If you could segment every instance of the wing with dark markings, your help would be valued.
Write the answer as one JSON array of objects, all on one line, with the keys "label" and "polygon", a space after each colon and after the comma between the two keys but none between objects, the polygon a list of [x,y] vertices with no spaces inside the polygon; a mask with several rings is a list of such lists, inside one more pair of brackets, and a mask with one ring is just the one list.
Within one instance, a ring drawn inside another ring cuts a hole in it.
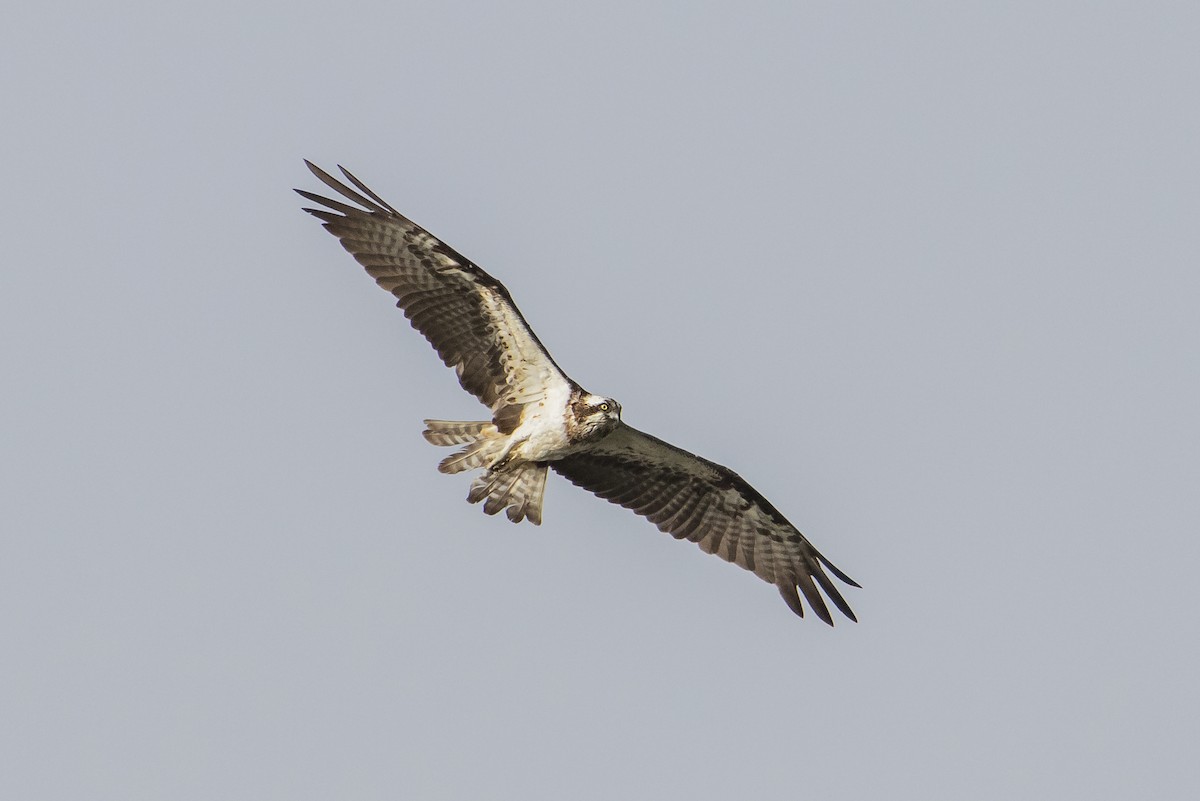
[{"label": "wing with dark markings", "polygon": [[447,365],[456,369],[461,385],[492,409],[493,419],[502,432],[509,433],[518,425],[524,404],[541,401],[551,388],[574,383],[560,370],[520,313],[506,288],[486,272],[397,211],[345,169],[340,170],[353,189],[306,160],[313,174],[350,204],[298,189],[300,195],[325,208],[308,208],[384,289],[392,293],[413,326],[427,338]]},{"label": "wing with dark markings", "polygon": [[821,592],[850,620],[857,619],[825,570],[851,586],[860,586],[822,556],[770,503],[735,472],[623,424],[617,430],[586,450],[549,464],[556,472],[600,497],[636,512],[676,538],[696,542],[706,553],[713,553],[746,569],[777,586],[788,606],[799,616],[805,615],[801,595],[821,619],[832,625],[832,618]]}]

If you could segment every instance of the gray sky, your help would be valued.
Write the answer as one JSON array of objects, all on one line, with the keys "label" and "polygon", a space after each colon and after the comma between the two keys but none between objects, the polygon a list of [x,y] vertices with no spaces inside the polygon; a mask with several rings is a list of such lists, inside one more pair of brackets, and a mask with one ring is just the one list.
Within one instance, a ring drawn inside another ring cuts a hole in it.
[{"label": "gray sky", "polygon": [[[1199,519],[1200,12],[1194,4],[642,4],[214,3],[187,12],[150,3],[14,5],[1,34],[4,268],[0,273],[3,535],[0,541],[0,797],[16,799],[250,799],[1183,798],[1199,789]],[[478,419],[479,408],[348,255],[304,213],[291,187],[317,189],[300,159],[350,166],[382,196],[503,280],[560,364],[587,388],[620,399],[628,422],[738,470],[865,588],[847,593],[861,624],[796,620],[769,585],[552,476],[543,527],[513,526],[464,503],[469,479],[435,472],[441,453],[420,439],[421,417]]]}]

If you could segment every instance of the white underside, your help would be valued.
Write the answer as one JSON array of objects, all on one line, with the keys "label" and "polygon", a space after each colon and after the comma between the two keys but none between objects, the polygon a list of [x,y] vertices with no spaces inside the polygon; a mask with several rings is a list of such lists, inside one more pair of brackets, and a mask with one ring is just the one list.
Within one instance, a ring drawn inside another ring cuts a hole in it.
[{"label": "white underside", "polygon": [[545,391],[544,398],[525,407],[524,418],[519,426],[510,436],[503,458],[507,458],[530,462],[554,460],[567,455],[573,448],[568,438],[563,414],[570,400],[571,388],[564,382],[554,382]]}]

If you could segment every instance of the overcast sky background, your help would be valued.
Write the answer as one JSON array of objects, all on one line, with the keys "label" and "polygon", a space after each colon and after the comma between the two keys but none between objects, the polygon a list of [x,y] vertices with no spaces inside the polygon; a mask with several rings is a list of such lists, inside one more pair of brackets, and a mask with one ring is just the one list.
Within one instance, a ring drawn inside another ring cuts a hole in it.
[{"label": "overcast sky background", "polygon": [[[14,5],[0,34],[3,260],[0,276],[0,354],[5,383],[0,421],[0,798],[54,799],[1183,798],[1200,789],[1200,592],[1195,577],[1200,517],[1200,11],[1194,3],[519,4],[214,2],[186,11],[153,3]],[[560,364],[587,388],[620,399],[628,422],[738,470],[864,588],[846,593],[861,623],[797,620],[769,585],[552,476],[541,528],[487,517],[464,501],[470,479],[437,474],[441,452],[421,440],[422,417],[478,419],[482,410],[349,256],[304,213],[291,187],[319,189],[300,159],[346,164],[386,199],[503,280]]]}]

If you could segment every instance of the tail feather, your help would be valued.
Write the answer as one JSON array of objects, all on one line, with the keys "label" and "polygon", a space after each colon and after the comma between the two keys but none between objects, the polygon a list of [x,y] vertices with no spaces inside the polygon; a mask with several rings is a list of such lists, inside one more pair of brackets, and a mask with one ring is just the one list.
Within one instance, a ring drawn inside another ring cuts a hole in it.
[{"label": "tail feather", "polygon": [[505,440],[485,441],[474,442],[441,461],[438,466],[438,470],[443,473],[456,473],[477,468],[487,468],[498,460],[503,457],[506,446]]},{"label": "tail feather", "polygon": [[545,465],[539,465],[537,469],[523,471],[521,478],[516,488],[521,499],[519,504],[509,507],[506,512],[510,521],[516,523],[526,518],[535,525],[540,525],[542,519],[541,515],[545,484],[548,470]]},{"label": "tail feather", "polygon": [[536,525],[540,525],[542,504],[547,470],[545,463],[522,463],[499,470],[489,470],[477,477],[472,484],[467,500],[472,503],[484,502],[484,513],[493,515],[504,509],[509,520],[515,523],[527,518]]},{"label": "tail feather", "polygon": [[499,432],[495,425],[489,422],[468,422],[433,420],[426,420],[427,429],[422,434],[432,444],[443,446],[467,445],[441,462],[437,469],[444,473],[455,473],[482,467],[489,467],[504,455],[508,439]]},{"label": "tail feather", "polygon": [[500,433],[490,421],[474,422],[450,421],[427,419],[425,423],[427,428],[422,435],[432,444],[440,446],[451,446],[471,443],[483,438],[488,438]]}]

